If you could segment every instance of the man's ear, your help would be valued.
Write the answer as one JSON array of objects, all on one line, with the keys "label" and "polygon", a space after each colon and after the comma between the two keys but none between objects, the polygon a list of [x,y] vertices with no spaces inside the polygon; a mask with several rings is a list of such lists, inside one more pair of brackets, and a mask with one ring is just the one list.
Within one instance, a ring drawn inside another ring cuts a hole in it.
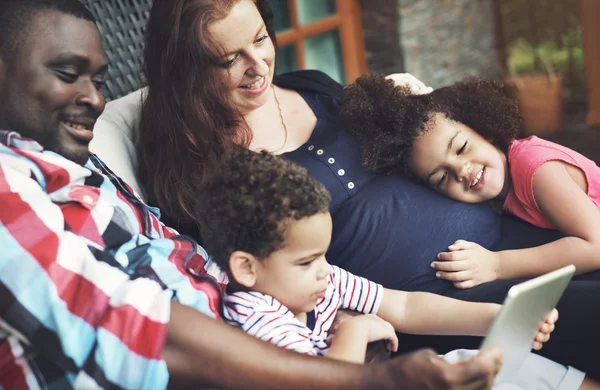
[{"label": "man's ear", "polygon": [[258,260],[252,255],[243,251],[235,251],[230,257],[229,264],[231,275],[236,282],[241,285],[248,288],[253,288],[256,282],[258,276],[257,271]]}]

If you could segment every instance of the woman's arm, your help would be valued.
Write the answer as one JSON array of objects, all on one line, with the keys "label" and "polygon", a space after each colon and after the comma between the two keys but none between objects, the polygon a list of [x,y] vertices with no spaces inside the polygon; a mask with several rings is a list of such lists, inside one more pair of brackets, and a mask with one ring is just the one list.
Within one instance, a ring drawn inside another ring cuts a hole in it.
[{"label": "woman's arm", "polygon": [[[537,276],[569,264],[575,264],[578,273],[600,269],[600,212],[597,207],[569,172],[567,168],[572,166],[560,161],[551,161],[541,165],[536,171],[533,181],[533,187],[535,199],[542,212],[551,220],[553,224],[567,236],[556,241],[537,247],[518,250],[510,250],[498,252],[499,256],[498,278],[507,278]],[[581,174],[585,185],[585,178]]]},{"label": "woman's arm", "polygon": [[476,303],[463,301],[425,292],[408,292],[385,289],[377,315],[392,324],[396,330],[407,333],[441,335],[470,335],[481,336],[486,334],[502,305],[487,303]]}]

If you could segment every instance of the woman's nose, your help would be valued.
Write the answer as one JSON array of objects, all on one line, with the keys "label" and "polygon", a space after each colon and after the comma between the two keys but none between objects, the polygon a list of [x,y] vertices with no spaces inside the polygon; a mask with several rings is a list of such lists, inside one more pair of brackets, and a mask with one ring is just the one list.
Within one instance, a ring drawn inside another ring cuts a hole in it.
[{"label": "woman's nose", "polygon": [[251,64],[247,72],[251,76],[256,76],[263,77],[268,75],[269,71],[269,67],[262,55],[260,51],[256,51],[258,52],[254,52],[250,59]]}]

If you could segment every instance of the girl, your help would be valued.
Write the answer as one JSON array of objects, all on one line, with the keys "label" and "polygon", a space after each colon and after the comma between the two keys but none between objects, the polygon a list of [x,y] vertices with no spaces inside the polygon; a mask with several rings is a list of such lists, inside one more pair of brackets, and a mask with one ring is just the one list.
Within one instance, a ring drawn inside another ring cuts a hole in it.
[{"label": "girl", "polygon": [[579,274],[600,269],[600,168],[592,161],[570,149],[534,136],[519,140],[522,122],[517,105],[507,97],[500,84],[472,78],[426,95],[413,95],[402,87],[396,87],[382,76],[371,74],[360,78],[351,86],[346,87],[342,114],[350,131],[363,141],[363,165],[375,173],[406,175],[450,198],[468,203],[492,202],[504,211],[538,227],[559,230],[566,236],[548,244],[528,249],[492,252],[472,242],[457,240],[431,264],[439,278],[452,281],[457,288],[468,288],[491,280],[536,276],[572,263]]}]

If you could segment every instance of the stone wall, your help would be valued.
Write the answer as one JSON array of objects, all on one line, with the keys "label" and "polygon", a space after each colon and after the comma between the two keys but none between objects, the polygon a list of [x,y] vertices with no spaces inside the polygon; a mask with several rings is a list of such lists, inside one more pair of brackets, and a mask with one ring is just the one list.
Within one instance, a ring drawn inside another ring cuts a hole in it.
[{"label": "stone wall", "polygon": [[411,73],[433,87],[438,87],[450,84],[463,78],[468,75],[474,75],[486,78],[498,78],[501,73],[500,57],[496,43],[495,16],[492,0],[397,0],[397,12],[400,16],[399,25],[400,44],[402,49],[405,71]]},{"label": "stone wall", "polygon": [[404,68],[402,53],[400,45],[398,3],[399,0],[359,0],[365,44],[367,62],[369,70],[375,71],[386,74],[402,72]]}]

